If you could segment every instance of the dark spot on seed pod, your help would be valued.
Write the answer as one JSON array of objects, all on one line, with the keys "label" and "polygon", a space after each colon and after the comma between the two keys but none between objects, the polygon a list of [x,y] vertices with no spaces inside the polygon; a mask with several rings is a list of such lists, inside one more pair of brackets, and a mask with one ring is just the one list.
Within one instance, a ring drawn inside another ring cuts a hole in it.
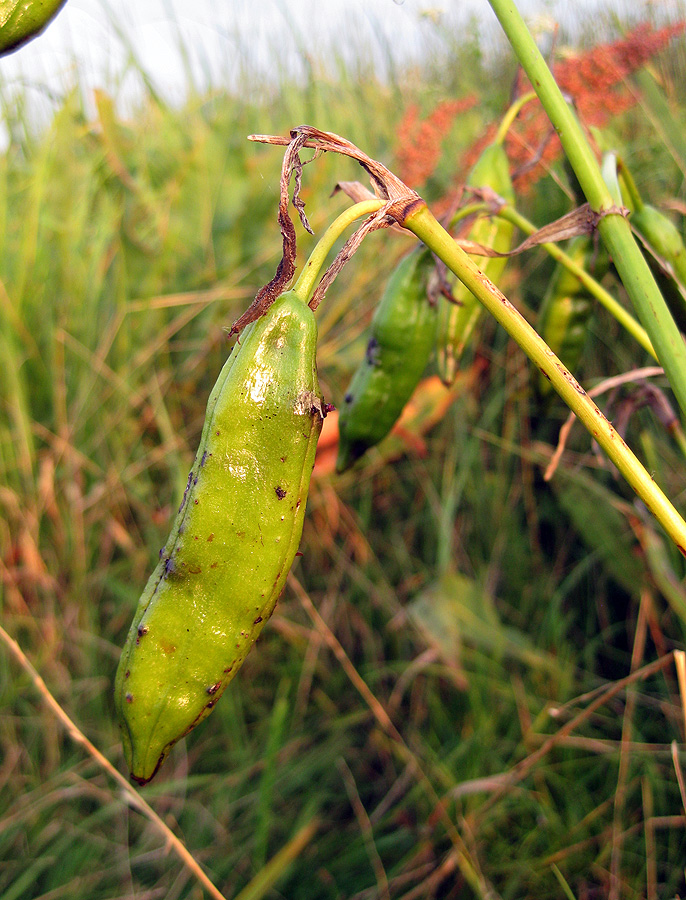
[{"label": "dark spot on seed pod", "polygon": [[141,637],[148,633],[149,629],[149,627],[145,625],[139,625],[137,631],[139,637]]},{"label": "dark spot on seed pod", "polygon": [[215,433],[217,437],[218,436],[220,435],[220,431],[218,429]]},{"label": "dark spot on seed pod", "polygon": [[218,566],[218,562],[216,561],[210,565],[211,570],[217,567]]},{"label": "dark spot on seed pod", "polygon": [[133,701],[133,695],[130,693],[126,693],[125,698],[126,702],[128,703],[132,703]]},{"label": "dark spot on seed pod", "polygon": [[237,531],[236,534],[237,537],[245,537],[245,532],[243,531]]},{"label": "dark spot on seed pod", "polygon": [[207,693],[211,695],[215,694],[220,688],[222,683],[221,682],[217,682],[207,688]]},{"label": "dark spot on seed pod", "polygon": [[185,533],[185,527],[186,529],[185,523],[182,522],[179,527],[178,532],[179,537]]},{"label": "dark spot on seed pod", "polygon": [[278,486],[275,489],[276,496],[277,496],[279,500],[281,500],[285,498],[287,492],[282,487]]},{"label": "dark spot on seed pod", "polygon": [[196,534],[196,536],[194,536],[194,540],[197,540],[195,541],[199,540],[199,538]]},{"label": "dark spot on seed pod", "polygon": [[279,459],[283,462],[285,462],[287,457],[283,456]]},{"label": "dark spot on seed pod", "polygon": [[127,670],[125,673],[125,679],[128,679],[130,676],[130,670]]},{"label": "dark spot on seed pod", "polygon": [[378,340],[373,337],[369,341],[366,350],[366,361],[371,366],[375,366],[379,364],[378,355]]},{"label": "dark spot on seed pod", "polygon": [[212,542],[214,539],[214,533],[210,533],[210,534],[207,539],[207,542]]},{"label": "dark spot on seed pod", "polygon": [[164,569],[165,574],[170,574],[175,570],[175,565],[173,560],[170,556],[170,558],[166,559]]},{"label": "dark spot on seed pod", "polygon": [[301,498],[298,498],[298,500],[296,504],[296,510],[298,510],[301,504]]},{"label": "dark spot on seed pod", "polygon": [[200,467],[204,467],[207,457],[208,456],[207,451],[204,451],[200,462]]},{"label": "dark spot on seed pod", "polygon": [[198,505],[199,502],[198,499],[195,499],[194,501],[194,505]]},{"label": "dark spot on seed pod", "polygon": [[161,560],[164,556],[166,550],[166,546],[165,546],[161,548],[159,552],[159,557]]},{"label": "dark spot on seed pod", "polygon": [[231,666],[228,667],[223,670],[225,674],[227,674],[231,672],[233,667]]},{"label": "dark spot on seed pod", "polygon": [[190,488],[193,475],[192,470],[189,474],[187,484],[183,494],[182,501],[179,508],[179,513],[182,510],[186,501],[187,495]]},{"label": "dark spot on seed pod", "polygon": [[187,571],[192,574],[198,574],[202,572],[202,568],[200,566],[196,565],[188,565],[187,567]]},{"label": "dark spot on seed pod", "polygon": [[263,621],[263,617],[261,616],[257,616],[255,619],[253,624],[255,624],[255,625],[260,623]]},{"label": "dark spot on seed pod", "polygon": [[352,394],[351,393],[347,393],[344,397],[344,401],[347,405],[348,404],[352,403],[354,398]]},{"label": "dark spot on seed pod", "polygon": [[213,699],[206,704],[206,708],[208,709],[212,709],[215,704],[215,702]]},{"label": "dark spot on seed pod", "polygon": [[304,554],[300,551],[296,551],[295,557],[302,557],[303,555]]}]

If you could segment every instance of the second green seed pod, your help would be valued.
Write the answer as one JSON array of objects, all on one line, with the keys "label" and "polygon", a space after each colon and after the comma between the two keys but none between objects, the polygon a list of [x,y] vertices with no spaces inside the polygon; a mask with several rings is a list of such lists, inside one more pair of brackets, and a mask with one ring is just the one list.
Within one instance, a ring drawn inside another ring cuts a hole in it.
[{"label": "second green seed pod", "polygon": [[422,245],[402,259],[393,273],[372,319],[371,332],[365,355],[346,392],[339,414],[339,449],[336,467],[340,473],[348,468],[370,448],[380,442],[390,431],[418,383],[429,361],[435,340],[436,326],[436,307],[428,299],[428,279],[434,268],[432,253]]}]

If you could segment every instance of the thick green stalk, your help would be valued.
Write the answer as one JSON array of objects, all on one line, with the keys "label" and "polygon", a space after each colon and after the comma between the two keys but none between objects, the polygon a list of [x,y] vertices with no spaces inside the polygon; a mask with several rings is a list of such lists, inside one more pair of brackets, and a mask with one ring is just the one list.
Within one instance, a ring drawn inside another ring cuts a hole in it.
[{"label": "thick green stalk", "polygon": [[354,221],[362,216],[374,213],[383,205],[383,200],[371,199],[354,204],[347,208],[332,222],[314,248],[293,288],[294,293],[298,295],[302,301],[307,303],[313,291],[316,280],[328,254],[347,227]]},{"label": "thick green stalk", "polygon": [[680,551],[686,556],[686,523],[640,462],[596,405],[539,335],[479,269],[435,218],[426,206],[422,205],[409,213],[402,224],[411,231],[437,255],[480,301],[520,346],[533,362],[550,380],[554,388],[591,434],[676,544]]},{"label": "thick green stalk", "polygon": [[[646,332],[627,310],[584,269],[572,260],[557,244],[547,242],[541,245],[552,257],[579,279],[586,289],[634,338],[653,358],[657,360],[655,351]],[[536,232],[536,227],[512,207],[504,206],[500,210],[498,214],[512,223],[526,234],[532,234]]]},{"label": "thick green stalk", "polygon": [[611,256],[638,316],[652,342],[682,411],[686,413],[686,347],[645,260],[631,233],[629,224],[621,214],[607,213],[615,203],[603,179],[597,162],[576,117],[564,98],[514,2],[510,0],[488,0],[506,34],[511,45],[559,136],[563,148],[589,203],[594,211],[602,214],[597,227]]}]

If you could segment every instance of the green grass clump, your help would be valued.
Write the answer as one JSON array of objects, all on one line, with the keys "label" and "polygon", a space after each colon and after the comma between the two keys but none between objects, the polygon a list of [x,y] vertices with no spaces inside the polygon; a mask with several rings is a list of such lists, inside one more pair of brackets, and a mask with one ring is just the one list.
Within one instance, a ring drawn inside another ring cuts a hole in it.
[{"label": "green grass clump", "polygon": [[[683,740],[683,702],[672,663],[625,687],[584,718],[591,701],[633,671],[683,645],[684,564],[577,427],[553,481],[541,477],[567,411],[558,403],[542,408],[526,361],[499,329],[487,322],[465,361],[462,387],[438,426],[388,461],[383,445],[351,475],[318,477],[313,484],[299,561],[271,624],[210,719],[178,746],[144,795],[229,899],[247,887],[314,815],[319,830],[288,866],[279,862],[278,896],[293,898],[451,897],[554,898],[605,895],[618,883],[617,897],[673,896],[684,888],[684,809],[670,744]],[[399,155],[397,132],[406,108],[416,103],[424,115],[464,90],[431,68],[388,83],[346,70],[338,80],[317,74],[306,88],[286,80],[259,103],[214,90],[175,109],[149,92],[134,115],[123,118],[106,92],[96,95],[96,116],[87,116],[78,90],[65,96],[47,130],[34,135],[20,116],[8,130],[24,136],[0,156],[0,601],[3,627],[21,644],[57,699],[109,760],[123,766],[112,701],[112,679],[132,612],[180,498],[201,429],[206,399],[229,349],[225,330],[273,273],[281,249],[276,217],[280,155],[245,141],[250,132],[281,133],[304,120],[346,136],[393,167]],[[158,834],[56,721],[9,655],[0,651],[0,897],[15,898],[201,897],[201,889]],[[389,272],[411,240],[372,234],[319,309],[321,379],[329,397],[338,403],[364,344],[362,334]],[[627,438],[675,502],[683,506],[683,461],[674,442],[635,390],[599,400],[625,422]],[[584,384],[645,364],[645,357],[599,309],[579,375]],[[446,135],[430,189],[439,199],[459,176],[458,163],[507,103],[490,94]],[[345,201],[327,198],[335,181],[361,177],[352,164],[329,156],[304,169],[303,200],[319,235]],[[507,294],[534,320],[551,266],[538,249],[508,264]],[[618,150],[642,172],[657,137],[649,117],[635,107],[611,123]],[[534,184],[520,202],[539,224],[568,201],[562,165],[555,161],[551,176]],[[660,176],[652,201],[684,202],[680,161],[662,142]],[[663,64],[677,101],[684,77],[680,44]],[[465,47],[472,71],[483,74],[476,47]],[[301,238],[301,262],[313,240]]]}]

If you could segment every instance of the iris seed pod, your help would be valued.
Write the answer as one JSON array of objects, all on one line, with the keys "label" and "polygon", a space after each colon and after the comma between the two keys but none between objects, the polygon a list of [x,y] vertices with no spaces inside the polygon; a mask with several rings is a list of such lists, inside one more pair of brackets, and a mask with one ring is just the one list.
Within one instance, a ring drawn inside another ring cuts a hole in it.
[{"label": "iris seed pod", "polygon": [[67,0],[4,0],[0,5],[0,55],[13,51],[38,34],[43,30],[64,4]]},{"label": "iris seed pod", "polygon": [[133,779],[143,785],[152,778],[174,744],[209,714],[259,636],[283,588],[300,540],[310,479],[323,415],[316,368],[317,331],[313,313],[292,291],[279,297],[264,316],[247,328],[228,359],[211,394],[201,440],[172,531],[139,602],[116,675],[115,702],[121,728],[125,756]]}]

